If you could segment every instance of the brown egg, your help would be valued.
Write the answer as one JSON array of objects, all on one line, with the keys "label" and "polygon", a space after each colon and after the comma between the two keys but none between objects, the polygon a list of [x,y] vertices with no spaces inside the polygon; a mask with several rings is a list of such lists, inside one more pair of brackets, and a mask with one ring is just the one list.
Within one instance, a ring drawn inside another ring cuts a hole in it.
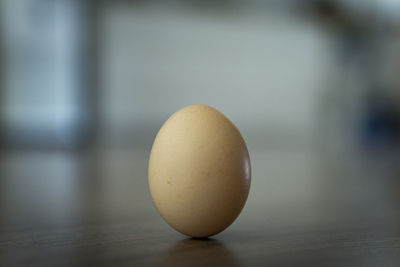
[{"label": "brown egg", "polygon": [[215,108],[205,105],[192,105],[181,109],[174,114],[166,121],[157,134],[152,148],[148,166],[149,186],[153,200],[162,217],[171,227],[185,235],[198,238],[212,236],[226,229],[239,215],[246,201],[249,192],[251,177],[251,171],[248,151],[245,143],[239,131],[231,121]]}]

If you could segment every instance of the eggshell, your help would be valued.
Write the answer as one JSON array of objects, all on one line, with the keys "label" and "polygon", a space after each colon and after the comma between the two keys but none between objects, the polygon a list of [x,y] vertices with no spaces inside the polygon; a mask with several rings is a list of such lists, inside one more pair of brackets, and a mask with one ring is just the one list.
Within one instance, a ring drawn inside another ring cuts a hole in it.
[{"label": "eggshell", "polygon": [[247,199],[250,187],[251,175],[250,159],[246,145],[238,129],[228,118],[215,108],[205,105],[192,105],[181,109],[171,116],[160,129],[155,139],[150,156],[148,170],[150,192],[157,209],[166,222],[173,228],[183,234],[193,237],[201,238],[214,235],[226,229],[239,215]]}]

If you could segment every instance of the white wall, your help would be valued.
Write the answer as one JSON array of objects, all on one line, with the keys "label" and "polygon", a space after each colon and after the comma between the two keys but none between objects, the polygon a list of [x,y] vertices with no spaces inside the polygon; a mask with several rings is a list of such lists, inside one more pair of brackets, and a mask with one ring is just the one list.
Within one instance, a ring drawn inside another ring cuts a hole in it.
[{"label": "white wall", "polygon": [[326,37],[312,23],[294,17],[287,13],[279,13],[251,10],[234,10],[222,14],[178,8],[145,7],[122,5],[109,5],[104,11],[101,26],[101,68],[102,104],[104,108],[104,124],[117,136],[132,130],[141,133],[150,131],[152,135],[173,112],[186,105],[197,103],[209,104],[219,109],[234,121],[245,136],[253,136],[273,134],[280,135],[285,134],[301,136],[311,136],[316,120],[316,108],[320,91],[327,69],[328,46]]}]

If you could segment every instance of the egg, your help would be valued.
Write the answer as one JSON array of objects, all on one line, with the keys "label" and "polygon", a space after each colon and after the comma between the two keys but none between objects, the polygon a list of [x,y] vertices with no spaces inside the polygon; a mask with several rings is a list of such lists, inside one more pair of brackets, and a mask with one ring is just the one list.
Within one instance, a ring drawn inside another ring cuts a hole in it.
[{"label": "egg", "polygon": [[173,114],[163,125],[156,136],[151,150],[148,167],[148,179],[151,195],[155,205],[162,217],[172,228],[185,235],[197,238],[205,238],[216,234],[227,228],[237,218],[245,204],[249,193],[251,178],[251,171],[249,155],[244,139],[237,128],[226,116],[216,109],[206,105],[199,104],[185,107]]}]

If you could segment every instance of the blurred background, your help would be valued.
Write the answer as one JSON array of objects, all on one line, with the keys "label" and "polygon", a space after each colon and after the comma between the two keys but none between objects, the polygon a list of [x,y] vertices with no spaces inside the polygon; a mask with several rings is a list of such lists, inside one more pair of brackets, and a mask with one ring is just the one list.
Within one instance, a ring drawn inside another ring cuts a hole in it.
[{"label": "blurred background", "polygon": [[307,226],[340,229],[362,225],[390,233],[400,230],[400,57],[400,0],[249,0],[191,1],[65,0],[0,0],[0,222],[3,229],[76,225],[83,221],[97,223],[107,221],[145,222],[167,229],[153,207],[147,187],[147,161],[153,139],[164,121],[177,110],[187,105],[200,103],[214,106],[225,114],[237,125],[248,145],[252,162],[253,174],[252,187],[248,202],[240,218],[228,231],[243,227],[251,229]]}]

